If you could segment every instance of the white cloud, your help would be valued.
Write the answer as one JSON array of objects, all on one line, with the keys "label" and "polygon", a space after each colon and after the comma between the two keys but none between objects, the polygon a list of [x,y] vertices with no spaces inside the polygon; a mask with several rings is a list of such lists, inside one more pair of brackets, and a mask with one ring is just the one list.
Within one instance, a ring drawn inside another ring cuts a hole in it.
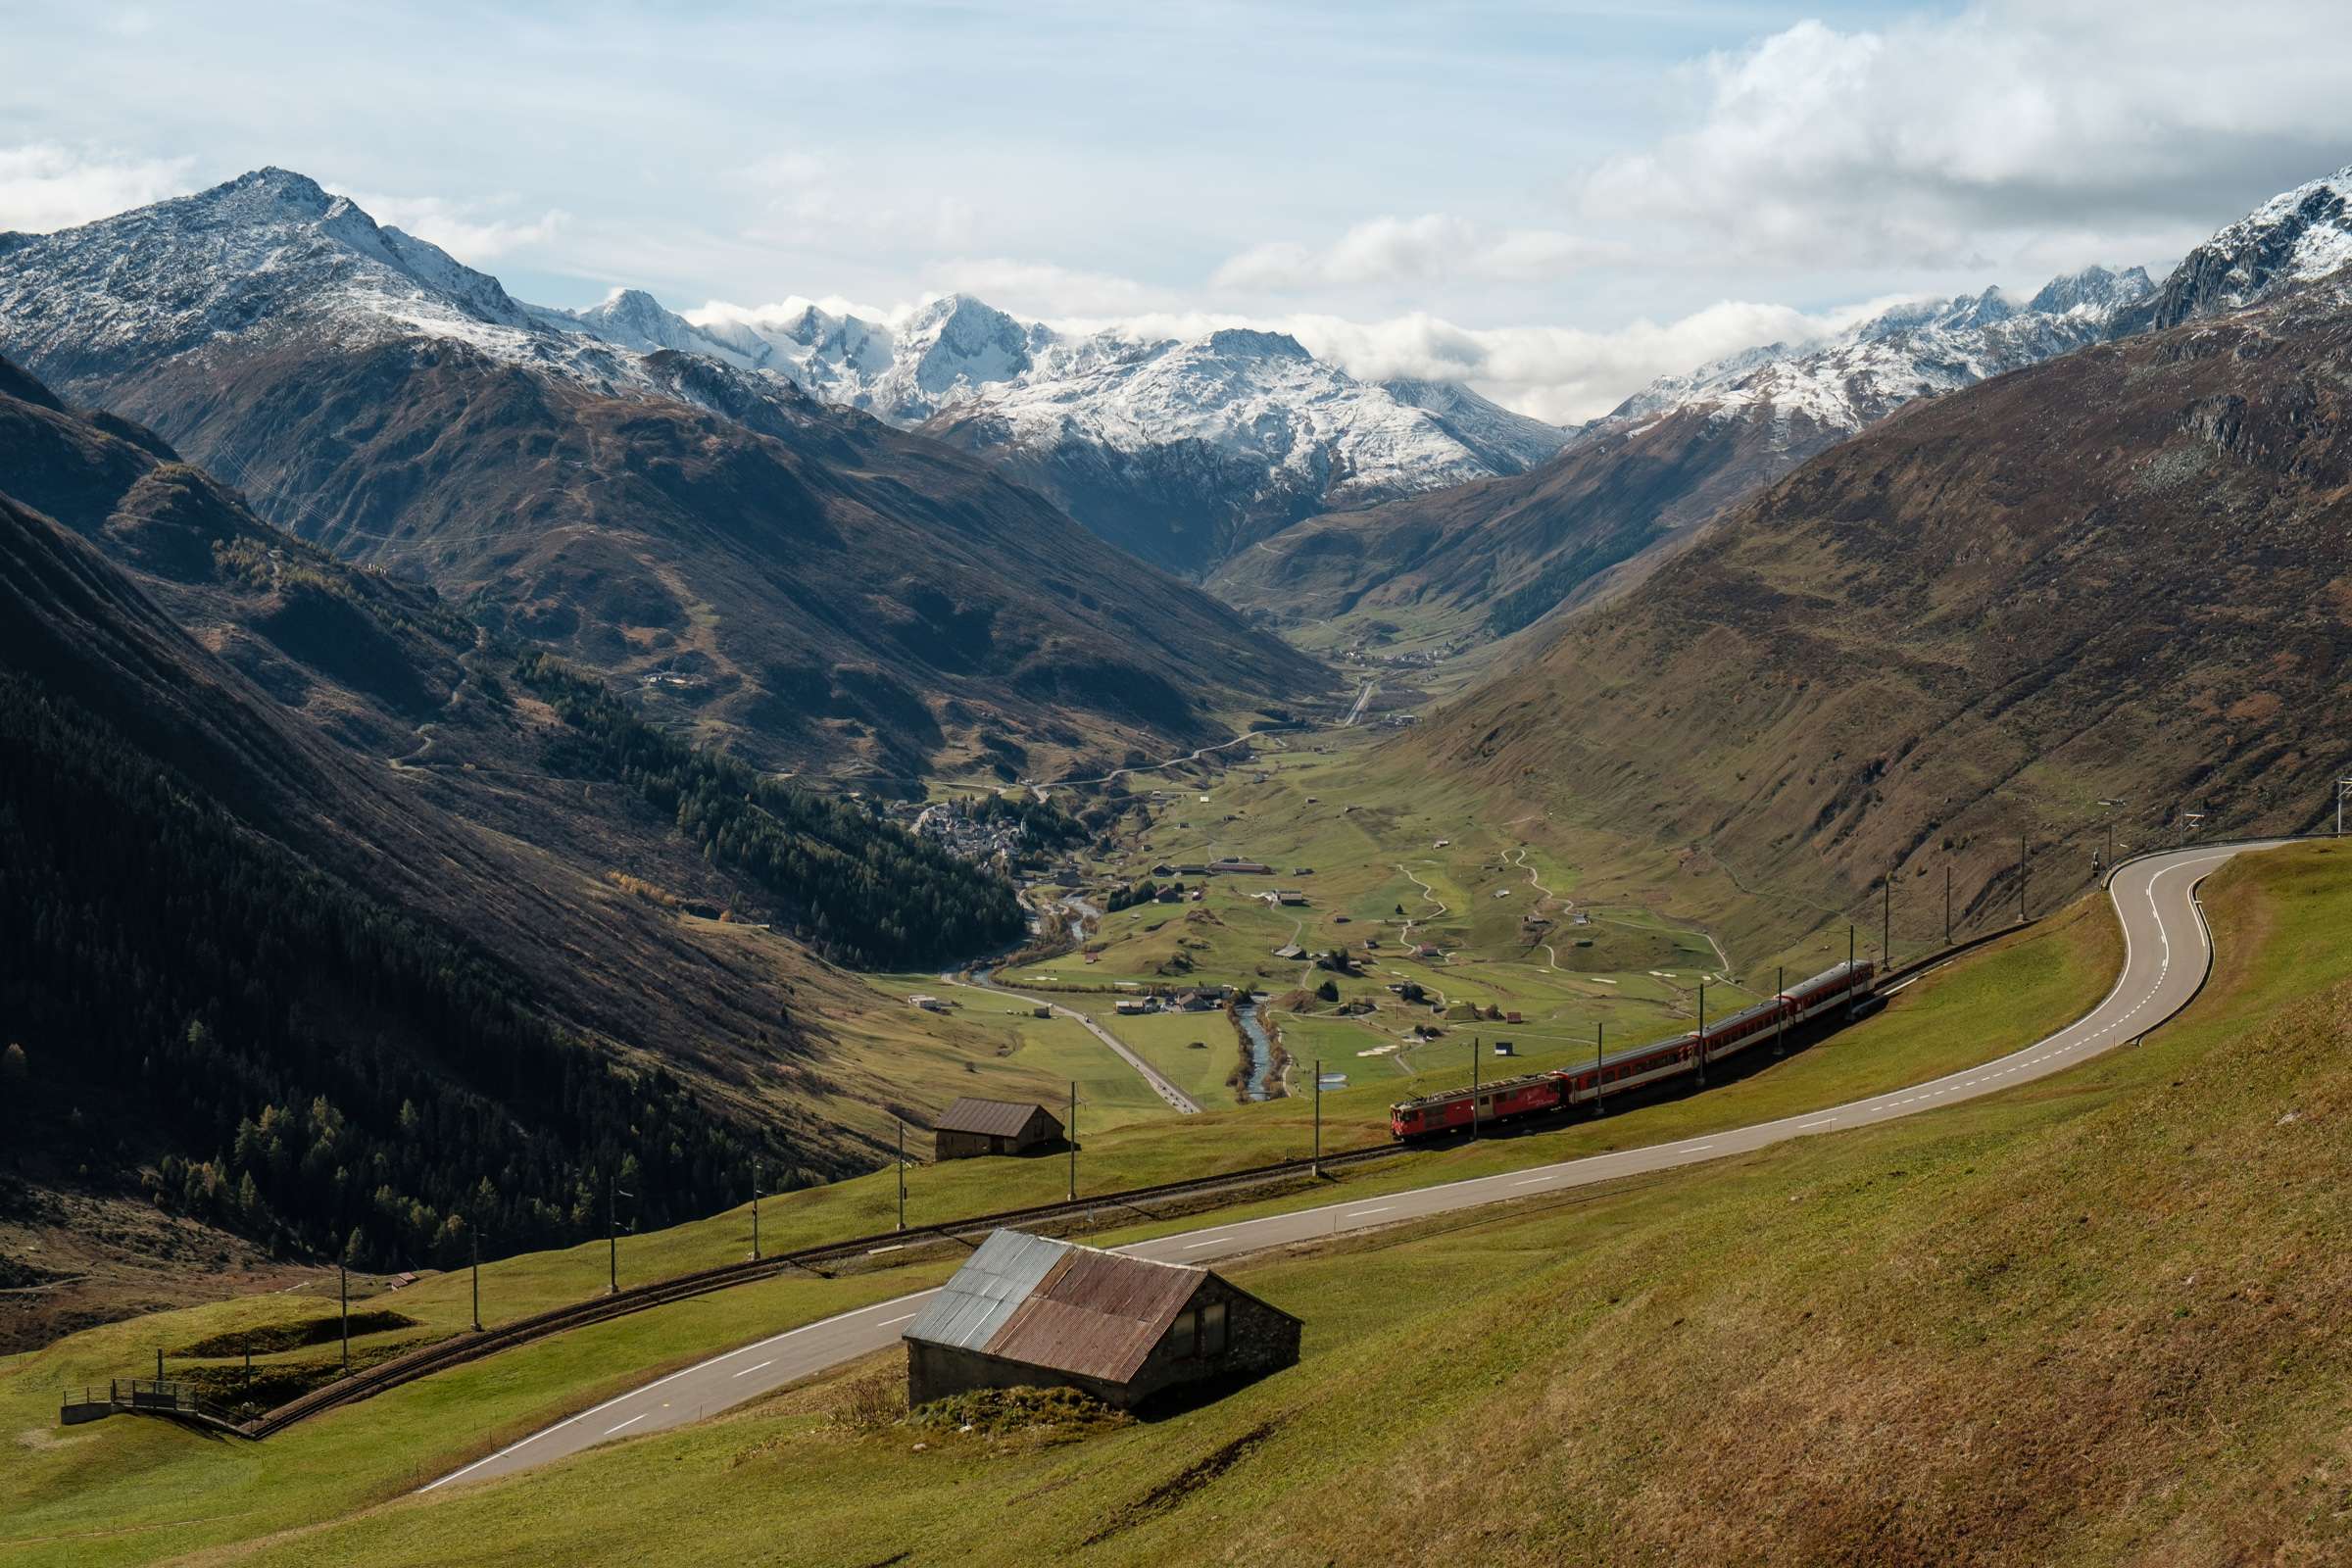
[{"label": "white cloud", "polygon": [[502,257],[548,245],[571,223],[568,213],[550,208],[535,220],[521,220],[484,216],[476,205],[455,203],[439,197],[405,197],[352,193],[352,199],[379,222],[429,241],[462,262],[481,269]]},{"label": "white cloud", "polygon": [[1669,234],[1697,232],[1754,264],[1815,265],[1828,254],[1849,267],[2056,270],[2092,261],[2144,261],[2179,253],[2258,195],[2336,167],[2352,144],[2352,94],[2345,93],[2341,56],[2309,7],[2241,2],[2218,27],[2208,7],[2165,0],[2135,6],[2128,22],[2090,4],[1987,0],[1956,15],[1897,21],[1882,29],[1847,31],[1804,21],[1741,50],[1713,53],[1680,74],[1692,122],[1642,149],[1604,160],[1583,184],[1586,220]]},{"label": "white cloud", "polygon": [[1215,287],[1253,292],[1295,292],[1334,286],[1426,282],[1451,277],[1535,282],[1621,254],[1623,249],[1551,229],[1494,229],[1451,215],[1430,214],[1410,219],[1380,217],[1351,226],[1331,244],[1317,249],[1293,241],[1268,242],[1250,248],[1223,263],[1210,280]]},{"label": "white cloud", "polygon": [[51,143],[34,143],[0,149],[0,229],[45,232],[83,223],[190,189],[193,158],[138,158],[99,151],[77,150]]}]

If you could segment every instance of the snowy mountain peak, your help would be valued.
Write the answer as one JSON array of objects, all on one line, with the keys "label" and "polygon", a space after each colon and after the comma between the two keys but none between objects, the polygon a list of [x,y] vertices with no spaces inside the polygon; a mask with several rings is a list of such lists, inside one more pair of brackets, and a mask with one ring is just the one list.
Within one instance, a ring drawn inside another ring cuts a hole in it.
[{"label": "snowy mountain peak", "polygon": [[2029,313],[2056,316],[2079,313],[2109,317],[2154,292],[2154,285],[2143,269],[2134,266],[2120,272],[2095,265],[2075,272],[2054,277],[2033,296],[2024,309]]},{"label": "snowy mountain peak", "polygon": [[2242,219],[2226,226],[2182,260],[2134,325],[2171,326],[2189,319],[2253,305],[2293,286],[2323,278],[2352,264],[2352,166],[2276,196]]},{"label": "snowy mountain peak", "polygon": [[1948,391],[2097,341],[2150,291],[2145,272],[2135,268],[2120,273],[2096,267],[2053,279],[2023,304],[1997,286],[1978,294],[1901,304],[1823,343],[1749,349],[1681,376],[1662,377],[1590,428],[1606,428],[1700,407],[1722,417],[1759,415],[1781,420],[1802,418],[1828,430],[1856,431],[1911,398]]},{"label": "snowy mountain peak", "polygon": [[1287,333],[1246,328],[1227,328],[1213,331],[1206,340],[1210,353],[1235,358],[1286,359],[1297,361],[1311,361],[1313,357],[1296,338]]}]

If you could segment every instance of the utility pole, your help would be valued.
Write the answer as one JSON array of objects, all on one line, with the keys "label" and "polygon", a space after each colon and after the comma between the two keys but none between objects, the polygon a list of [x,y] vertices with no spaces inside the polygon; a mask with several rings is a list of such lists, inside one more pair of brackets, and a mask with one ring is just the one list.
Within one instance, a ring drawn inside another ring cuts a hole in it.
[{"label": "utility pole", "polygon": [[1953,874],[1951,864],[1947,861],[1944,882],[1944,943],[1947,948],[1952,944],[1952,886]]},{"label": "utility pole", "polygon": [[478,1228],[469,1226],[471,1288],[471,1313],[473,1330],[478,1333],[483,1329],[479,1307],[479,1262]]},{"label": "utility pole", "polygon": [[612,1294],[617,1294],[616,1197],[636,1197],[628,1191],[617,1189],[613,1176],[607,1172],[609,1262],[609,1284]]},{"label": "utility pole", "polygon": [[165,1350],[160,1345],[157,1348],[157,1363],[156,1380],[159,1385],[164,1381],[165,1373]]},{"label": "utility pole", "polygon": [[1077,1101],[1077,1083],[1073,1080],[1069,1084],[1067,1133],[1066,1139],[1069,1152],[1068,1199],[1074,1202],[1076,1195],[1077,1144],[1076,1112]]},{"label": "utility pole", "polygon": [[1596,1116],[1605,1114],[1601,1077],[1603,1058],[1603,1035],[1605,1024],[1595,1021],[1595,1075],[1593,1100]]},{"label": "utility pole", "polygon": [[897,1128],[897,1154],[896,1158],[897,1186],[897,1229],[905,1231],[906,1183],[905,1137],[905,1122],[900,1118]]},{"label": "utility pole", "polygon": [[[348,1375],[350,1368],[350,1349],[349,1309],[347,1256],[340,1256],[338,1261],[341,1330],[341,1352],[343,1373]],[[161,1354],[159,1350],[159,1379],[161,1376]]]},{"label": "utility pole", "polygon": [[1314,1075],[1313,1109],[1314,1124],[1313,1141],[1313,1152],[1310,1167],[1310,1175],[1319,1178],[1320,1172],[1320,1104],[1322,1072],[1319,1058],[1315,1058],[1313,1066]]},{"label": "utility pole", "polygon": [[1472,1085],[1472,1117],[1471,1130],[1474,1141],[1478,1136],[1479,1128],[1479,1037],[1474,1035],[1471,1048]]},{"label": "utility pole", "polygon": [[2028,921],[2027,890],[2030,856],[2030,843],[2026,834],[2021,833],[2021,845],[2019,890],[2020,906],[2019,920],[2022,925]]},{"label": "utility pole", "polygon": [[753,1244],[753,1254],[755,1262],[760,1258],[760,1209],[761,1168],[760,1160],[756,1155],[754,1165],[754,1176],[752,1197]]},{"label": "utility pole", "polygon": [[1849,921],[1849,950],[1848,968],[1850,973],[1856,961],[1856,927]]}]

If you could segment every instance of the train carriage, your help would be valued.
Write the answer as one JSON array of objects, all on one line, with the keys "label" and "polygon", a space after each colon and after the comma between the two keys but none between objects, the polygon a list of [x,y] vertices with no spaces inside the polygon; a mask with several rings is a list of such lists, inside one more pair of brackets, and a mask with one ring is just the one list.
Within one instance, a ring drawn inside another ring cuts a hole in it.
[{"label": "train carriage", "polygon": [[1849,960],[1716,1022],[1705,1029],[1623,1050],[1592,1064],[1555,1070],[1425,1097],[1391,1105],[1392,1136],[1398,1140],[1425,1138],[1487,1124],[1520,1119],[1608,1098],[1695,1071],[1702,1063],[1727,1057],[1792,1027],[1840,1008],[1850,1008],[1873,995],[1874,965]]}]

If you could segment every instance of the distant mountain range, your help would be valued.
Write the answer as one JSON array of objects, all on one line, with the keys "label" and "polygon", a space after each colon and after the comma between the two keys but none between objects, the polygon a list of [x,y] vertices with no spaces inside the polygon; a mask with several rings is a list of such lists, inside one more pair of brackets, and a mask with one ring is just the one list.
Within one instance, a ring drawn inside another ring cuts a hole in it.
[{"label": "distant mountain range", "polygon": [[1646,556],[1743,495],[1916,398],[1940,394],[2097,342],[2153,291],[2144,272],[2091,269],[2055,279],[2023,302],[1994,289],[1953,300],[1901,305],[1818,345],[1765,345],[1655,382],[1577,432],[1553,462],[1512,477],[1312,519],[1232,559],[1210,579],[1214,592],[1284,626],[1323,620],[1376,641],[1400,630],[1504,636],[1639,570]]},{"label": "distant mountain range", "polygon": [[1261,536],[1305,516],[1529,469],[1558,452],[1569,432],[1501,408],[1465,387],[1425,381],[1361,382],[1282,333],[1228,328],[1186,339],[1116,329],[1076,335],[1018,320],[967,295],[935,299],[896,328],[808,306],[780,316],[691,321],[640,291],[618,291],[598,308],[576,312],[533,310],[534,319],[640,352],[669,349],[700,354],[743,370],[781,376],[824,401],[856,408],[993,459],[1108,540],[1164,568],[1197,577]]},{"label": "distant mountain range", "polygon": [[[611,341],[514,301],[500,284],[294,173],[268,169],[203,192],[52,235],[0,238],[0,347],[75,400],[141,420],[249,494],[263,514],[345,560],[427,580],[502,632],[542,640],[623,680],[651,715],[738,743],[769,765],[847,769],[904,788],[933,771],[1049,772],[1078,754],[1159,753],[1226,733],[1226,715],[1314,695],[1329,681],[1315,664],[1207,597],[1125,557],[987,463],[808,396],[793,380],[655,343]],[[602,327],[663,323],[616,299]]]}]

